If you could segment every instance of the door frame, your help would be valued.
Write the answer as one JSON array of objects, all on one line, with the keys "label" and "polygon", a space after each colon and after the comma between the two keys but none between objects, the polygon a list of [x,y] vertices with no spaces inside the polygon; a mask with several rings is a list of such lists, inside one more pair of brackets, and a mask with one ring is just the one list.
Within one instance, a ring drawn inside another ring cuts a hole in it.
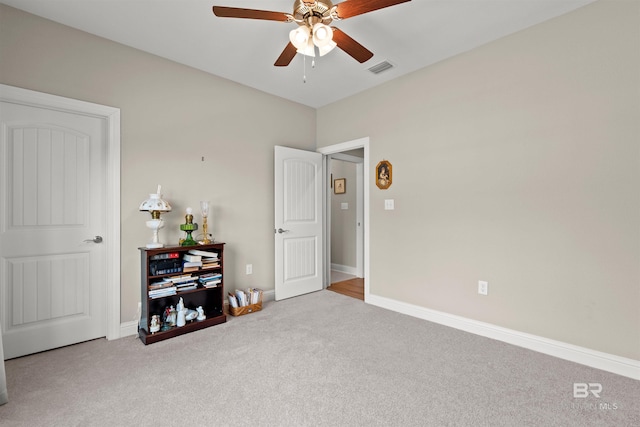
[{"label": "door frame", "polygon": [[[363,238],[364,244],[363,253],[364,301],[368,302],[369,297],[370,283],[370,207],[369,199],[370,191],[370,156],[369,137],[362,138],[333,145],[318,148],[316,151],[323,154],[323,166],[325,169],[325,176],[330,176],[328,169],[328,156],[330,155],[361,148],[364,150],[363,171],[363,211],[364,227]],[[331,205],[330,200],[331,196],[330,191],[330,186],[325,185],[325,217],[323,226],[325,242],[324,269],[325,289],[330,283],[330,277],[331,261],[330,252],[331,248],[330,239],[330,235],[331,231],[329,222]]]},{"label": "door frame", "polygon": [[75,114],[80,114],[98,118],[105,120],[105,140],[107,144],[106,151],[106,227],[104,240],[106,256],[106,320],[106,338],[109,340],[121,338],[120,301],[121,294],[120,283],[120,147],[120,108],[107,106],[68,98],[21,88],[0,84],[0,100],[8,102],[36,107],[42,107]]},{"label": "door frame", "polygon": [[[334,160],[352,163],[356,166],[356,220],[358,224],[364,224],[363,199],[364,201],[364,179],[363,174],[364,158],[341,153],[331,154],[327,156],[327,173],[331,174]],[[355,272],[357,277],[364,277],[364,233],[363,226],[357,224],[356,233],[356,267]],[[331,191],[329,191],[327,215],[327,224],[329,239],[332,233],[332,202]],[[331,255],[329,250],[328,254]],[[328,261],[331,263],[331,259]]]}]

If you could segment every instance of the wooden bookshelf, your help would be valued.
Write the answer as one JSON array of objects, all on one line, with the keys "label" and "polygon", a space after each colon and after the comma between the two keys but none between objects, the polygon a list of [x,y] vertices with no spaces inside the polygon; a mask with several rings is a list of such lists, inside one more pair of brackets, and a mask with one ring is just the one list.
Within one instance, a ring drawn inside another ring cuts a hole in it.
[{"label": "wooden bookshelf", "polygon": [[[156,249],[140,248],[141,258],[141,316],[139,328],[139,338],[145,344],[149,344],[226,322],[226,316],[223,311],[224,301],[224,276],[223,272],[224,258],[224,243],[215,243],[207,245],[187,246],[170,246]],[[222,275],[219,283],[214,287],[205,287],[197,281],[197,288],[183,291],[178,291],[174,294],[150,298],[149,292],[152,285],[165,280],[174,280],[183,275],[190,274],[196,278],[209,273]],[[171,306],[176,307],[179,301],[182,296],[186,308],[194,310],[199,306],[203,308],[206,319],[199,321],[195,319],[187,322],[184,326],[177,326],[169,327],[165,325],[159,332],[150,333],[151,320],[153,315],[159,315],[162,323],[164,310]],[[185,274],[181,268],[178,272],[174,266],[181,265],[184,255],[188,254],[190,250],[195,250],[214,253],[218,253],[219,265],[211,268],[202,268]],[[161,261],[177,260],[173,263]]]}]

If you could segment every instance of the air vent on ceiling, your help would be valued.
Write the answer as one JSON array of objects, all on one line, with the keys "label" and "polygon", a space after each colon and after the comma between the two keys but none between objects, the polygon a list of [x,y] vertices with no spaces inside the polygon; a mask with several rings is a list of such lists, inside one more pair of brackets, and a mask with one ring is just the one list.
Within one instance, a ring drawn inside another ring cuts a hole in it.
[{"label": "air vent on ceiling", "polygon": [[394,67],[393,64],[392,64],[385,60],[385,61],[373,66],[368,69],[369,71],[375,74],[378,74],[389,69]]}]

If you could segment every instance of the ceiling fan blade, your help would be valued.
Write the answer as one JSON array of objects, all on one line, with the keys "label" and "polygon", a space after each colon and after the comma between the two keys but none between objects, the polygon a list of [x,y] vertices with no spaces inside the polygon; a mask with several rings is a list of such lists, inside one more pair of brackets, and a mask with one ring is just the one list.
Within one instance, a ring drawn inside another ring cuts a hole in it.
[{"label": "ceiling fan blade", "polygon": [[361,63],[365,62],[373,57],[373,53],[342,31],[335,27],[332,27],[333,31],[333,40],[337,45],[341,49]]},{"label": "ceiling fan blade", "polygon": [[297,53],[296,47],[290,41],[283,51],[274,64],[276,66],[288,66]]},{"label": "ceiling fan blade", "polygon": [[380,9],[410,1],[412,0],[349,0],[338,4],[336,11],[339,18],[344,19],[359,15]]},{"label": "ceiling fan blade", "polygon": [[239,18],[256,19],[277,21],[286,22],[290,20],[286,13],[251,9],[217,6],[213,6],[213,12],[216,16],[221,17]]}]

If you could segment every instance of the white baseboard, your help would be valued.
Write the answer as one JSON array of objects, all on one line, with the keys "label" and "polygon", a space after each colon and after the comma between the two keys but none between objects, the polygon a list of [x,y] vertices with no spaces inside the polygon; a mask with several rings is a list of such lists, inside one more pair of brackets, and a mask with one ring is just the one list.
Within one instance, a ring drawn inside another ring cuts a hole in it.
[{"label": "white baseboard", "polygon": [[331,270],[333,270],[352,275],[357,276],[358,274],[357,268],[355,267],[348,266],[337,264],[332,263],[331,266]]},{"label": "white baseboard", "polygon": [[631,378],[640,380],[640,361],[635,360],[597,351],[590,349],[521,332],[474,320],[374,295],[369,294],[366,299],[367,303],[404,314],[461,330],[563,359]]},{"label": "white baseboard", "polygon": [[263,302],[268,301],[274,301],[275,299],[275,290],[269,290],[267,291],[263,291]]},{"label": "white baseboard", "polygon": [[121,323],[120,328],[120,338],[139,334],[138,333],[138,322],[136,321],[131,321],[129,322]]}]

